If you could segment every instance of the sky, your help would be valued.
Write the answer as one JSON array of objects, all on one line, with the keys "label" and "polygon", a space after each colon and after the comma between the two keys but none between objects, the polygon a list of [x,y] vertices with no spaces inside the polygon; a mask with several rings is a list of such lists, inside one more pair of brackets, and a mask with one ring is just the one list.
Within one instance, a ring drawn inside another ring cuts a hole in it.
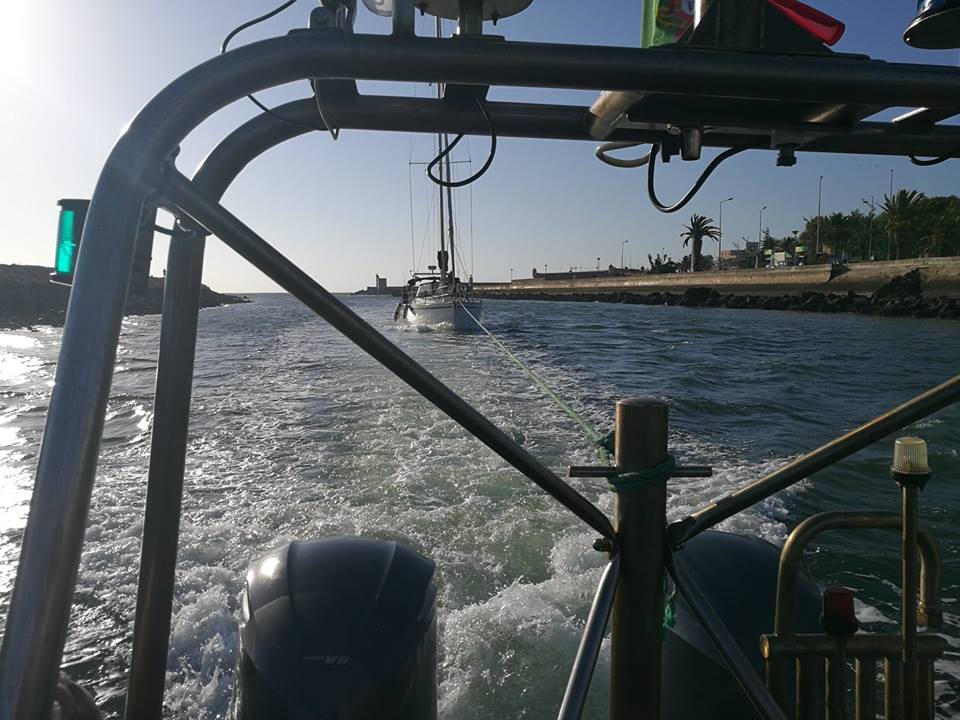
[{"label": "sky", "polygon": [[[762,225],[778,236],[786,235],[816,213],[818,178],[823,175],[823,212],[848,211],[889,191],[891,169],[896,188],[916,188],[928,194],[958,194],[958,162],[919,169],[903,159],[801,153],[794,168],[776,168],[774,152],[750,151],[723,164],[685,210],[666,216],[651,208],[645,193],[645,171],[609,168],[593,158],[593,143],[502,139],[490,172],[455,199],[464,263],[478,282],[528,276],[532,268],[555,270],[613,264],[645,264],[648,252],[682,256],[680,231],[694,211],[718,219],[719,201],[734,196],[723,208],[724,244],[757,236],[760,208],[766,204]],[[174,78],[218,52],[223,37],[234,27],[273,8],[279,0],[166,0],[160,3],[143,0],[4,0],[4,19],[0,26],[0,73],[5,107],[0,114],[0,263],[52,265],[58,198],[89,196],[112,145],[137,110]],[[435,210],[421,163],[432,159],[430,137],[345,130],[337,141],[315,132],[268,152],[245,170],[224,197],[223,204],[332,291],[351,291],[373,284],[376,273],[400,285],[416,262],[424,270],[436,248]],[[513,40],[638,46],[641,28],[641,0],[535,0],[527,12],[484,28]],[[917,9],[913,0],[816,0],[815,6],[847,23],[847,32],[835,49],[891,61],[958,65],[958,53],[914,50],[902,43],[901,34]],[[209,241],[203,281],[219,291],[270,292],[278,288],[214,238]],[[259,111],[244,99],[212,116],[185,140],[177,163],[188,176],[222,137]],[[303,27],[316,0],[301,0],[289,10],[235,38],[238,45]],[[658,172],[658,189],[662,199],[679,198],[713,154],[707,151],[701,163],[672,163]],[[588,92],[493,89],[490,98],[588,105],[594,97]],[[265,92],[260,98],[273,105],[308,95],[303,82]],[[389,34],[390,22],[360,9],[356,32]],[[488,139],[477,137],[455,157],[478,167],[486,155]],[[387,87],[367,83],[360,90],[426,95],[427,86]],[[166,261],[166,242],[158,234],[154,247],[152,273],[160,276]],[[420,34],[432,33],[430,18],[417,20]]]}]

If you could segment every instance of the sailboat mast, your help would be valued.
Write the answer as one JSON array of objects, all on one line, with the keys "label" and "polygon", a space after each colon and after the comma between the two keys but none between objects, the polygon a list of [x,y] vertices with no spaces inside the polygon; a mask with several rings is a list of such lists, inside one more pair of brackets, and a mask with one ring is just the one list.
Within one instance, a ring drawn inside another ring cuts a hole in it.
[{"label": "sailboat mast", "polygon": [[[445,156],[446,180],[448,184],[446,188],[447,196],[447,206],[448,236],[450,252],[450,271],[451,281],[456,275],[456,254],[454,244],[454,221],[453,208],[452,189],[449,184],[452,179],[450,153]],[[443,140],[445,149],[449,148],[449,136],[444,133]]]},{"label": "sailboat mast", "polygon": [[[444,196],[442,185],[439,189],[439,212],[440,248],[438,259],[438,263],[441,276],[445,279],[447,272],[447,257],[445,245],[445,219]],[[443,135],[438,132],[437,139],[438,156],[444,151]],[[438,15],[435,19],[436,23],[436,34],[437,38],[442,38],[442,30],[441,19]],[[438,80],[437,85],[437,96],[438,100],[442,100],[443,96],[443,89],[442,85]],[[440,163],[440,179],[444,180],[444,164]]]}]

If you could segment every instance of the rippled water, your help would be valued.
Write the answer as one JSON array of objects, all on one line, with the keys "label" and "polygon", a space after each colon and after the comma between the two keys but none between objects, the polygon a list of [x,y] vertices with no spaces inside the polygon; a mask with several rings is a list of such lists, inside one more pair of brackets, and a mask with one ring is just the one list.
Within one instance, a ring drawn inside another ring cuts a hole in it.
[{"label": "rippled water", "polygon": [[[247,560],[287,539],[343,534],[399,539],[438,561],[441,592],[441,716],[446,719],[555,717],[602,561],[590,546],[595,535],[426,402],[287,296],[265,295],[251,304],[204,310],[201,319],[167,694],[170,715],[205,719],[224,715],[231,690],[237,598]],[[960,370],[960,323],[764,312],[562,303],[487,301],[484,316],[493,330],[597,427],[609,428],[615,399],[643,393],[670,401],[672,446],[680,461],[713,464],[714,478],[671,481],[670,515],[677,518]],[[70,673],[94,688],[107,714],[121,713],[137,578],[159,317],[125,320],[65,661]],[[594,462],[593,451],[577,426],[568,420],[482,336],[403,331],[393,326],[391,299],[350,297],[346,302],[553,468]],[[56,358],[59,329],[0,333],[0,618],[6,613]],[[937,698],[943,718],[960,711],[960,407],[919,423],[914,430],[929,439],[935,475],[922,497],[921,519],[936,533],[943,555],[948,657],[938,665]],[[886,441],[730,521],[725,527],[780,542],[799,520],[822,509],[897,508],[897,490],[887,474],[892,441]],[[829,534],[808,554],[812,573],[822,582],[839,582],[859,590],[858,612],[871,628],[894,630],[898,613],[898,542],[895,534]],[[604,653],[586,716],[605,718],[607,661]],[[601,481],[573,481],[587,497],[609,511],[612,502]]]}]

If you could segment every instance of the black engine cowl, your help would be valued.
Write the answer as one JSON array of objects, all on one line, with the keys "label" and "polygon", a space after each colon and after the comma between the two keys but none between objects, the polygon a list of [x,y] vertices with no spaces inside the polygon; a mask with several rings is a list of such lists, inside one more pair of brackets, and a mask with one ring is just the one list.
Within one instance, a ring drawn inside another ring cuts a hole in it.
[{"label": "black engine cowl", "polygon": [[249,564],[242,600],[239,660],[233,709],[236,720],[357,720],[376,717],[385,720],[428,720],[436,717],[436,589],[433,562],[395,542],[358,538],[330,538],[295,542],[271,551]]}]

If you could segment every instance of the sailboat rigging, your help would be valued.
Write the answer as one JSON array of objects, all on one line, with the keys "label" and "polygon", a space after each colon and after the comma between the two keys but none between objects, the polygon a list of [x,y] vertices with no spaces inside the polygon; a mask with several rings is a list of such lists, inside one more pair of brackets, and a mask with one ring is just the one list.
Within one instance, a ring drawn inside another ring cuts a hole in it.
[{"label": "sailboat rigging", "polygon": [[[475,319],[481,314],[481,300],[472,295],[472,277],[468,283],[461,282],[456,271],[456,240],[452,186],[452,175],[450,154],[451,146],[448,133],[438,133],[436,139],[437,157],[442,159],[438,166],[441,183],[439,190],[439,249],[437,253],[437,264],[428,266],[429,273],[414,272],[404,287],[401,298],[394,312],[394,320],[411,324],[444,327],[460,330],[476,330]],[[436,20],[437,38],[442,37],[440,17]],[[437,91],[438,99],[442,99],[444,88],[438,82]]]}]

